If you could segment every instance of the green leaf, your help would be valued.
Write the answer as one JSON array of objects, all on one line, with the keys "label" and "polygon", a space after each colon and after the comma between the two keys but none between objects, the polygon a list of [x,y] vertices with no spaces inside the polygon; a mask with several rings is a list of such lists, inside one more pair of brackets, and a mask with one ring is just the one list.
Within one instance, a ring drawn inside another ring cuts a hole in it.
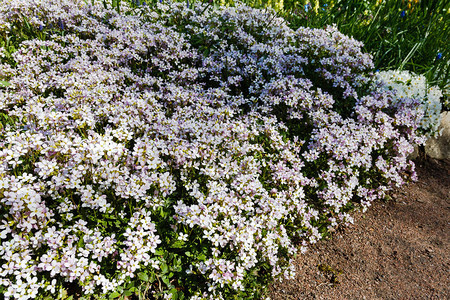
[{"label": "green leaf", "polygon": [[0,81],[0,87],[7,87],[11,86],[11,83],[10,83],[6,81]]},{"label": "green leaf", "polygon": [[78,241],[77,244],[78,248],[83,248],[84,246],[84,240],[82,236]]},{"label": "green leaf", "polygon": [[109,299],[114,299],[119,297],[121,295],[117,292],[114,292],[109,295]]},{"label": "green leaf", "polygon": [[172,300],[174,300],[178,299],[178,292],[176,288],[172,288],[170,291],[170,292],[172,295]]},{"label": "green leaf", "polygon": [[165,251],[163,250],[156,250],[155,253],[155,255],[159,255],[160,256],[164,255]]},{"label": "green leaf", "polygon": [[173,248],[181,248],[186,244],[182,241],[179,240],[175,242],[170,246]]},{"label": "green leaf", "polygon": [[129,290],[125,290],[123,293],[124,296],[130,296],[134,293],[133,292]]},{"label": "green leaf", "polygon": [[147,274],[141,272],[137,274],[140,280],[147,282],[149,281],[149,278]]},{"label": "green leaf", "polygon": [[134,288],[134,282],[130,282],[126,287],[128,289]]},{"label": "green leaf", "polygon": [[156,277],[154,273],[152,272],[150,275],[150,280],[148,281],[153,282],[156,280]]},{"label": "green leaf", "polygon": [[163,273],[167,273],[168,271],[168,267],[166,263],[161,263],[161,270]]},{"label": "green leaf", "polygon": [[170,279],[168,277],[164,276],[161,277],[161,278],[164,283],[168,286],[170,286]]},{"label": "green leaf", "polygon": [[206,255],[205,254],[201,254],[196,258],[200,261],[205,261],[206,259]]}]

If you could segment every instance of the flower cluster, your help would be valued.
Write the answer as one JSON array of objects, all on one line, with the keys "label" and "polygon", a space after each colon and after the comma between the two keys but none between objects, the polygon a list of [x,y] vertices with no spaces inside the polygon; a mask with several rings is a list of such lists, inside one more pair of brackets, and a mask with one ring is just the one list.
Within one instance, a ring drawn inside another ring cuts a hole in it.
[{"label": "flower cluster", "polygon": [[[243,6],[214,8],[205,4],[159,2],[152,6],[120,4],[121,13],[100,1],[68,0],[39,0],[29,1],[3,0],[0,6],[0,36],[14,34],[14,29],[27,24],[46,38],[25,39],[12,54],[13,63],[5,59],[0,66],[0,79],[9,85],[0,88],[0,213],[0,284],[6,298],[32,299],[37,295],[54,295],[73,285],[80,287],[83,294],[106,295],[123,287],[138,275],[153,274],[160,279],[147,290],[155,297],[168,297],[179,289],[193,299],[220,299],[258,290],[251,282],[292,276],[296,273],[290,260],[299,249],[304,252],[308,243],[314,243],[339,223],[353,222],[349,212],[358,203],[365,209],[393,185],[400,185],[414,165],[407,158],[413,144],[423,142],[423,136],[417,134],[421,113],[422,98],[400,99],[373,77],[371,56],[361,52],[361,43],[339,33],[336,28],[292,30],[270,10],[258,10]],[[169,258],[185,265],[180,269],[168,268]],[[188,287],[174,288],[195,281]]]},{"label": "flower cluster", "polygon": [[437,134],[440,123],[440,114],[442,109],[442,105],[440,100],[443,96],[441,90],[436,86],[429,86],[424,75],[417,75],[408,71],[390,70],[392,71],[385,71],[377,72],[377,79],[385,84],[385,88],[393,91],[398,99],[397,101],[408,101],[408,99],[418,99],[421,103],[418,110],[424,113],[419,125],[420,129],[429,136]]}]

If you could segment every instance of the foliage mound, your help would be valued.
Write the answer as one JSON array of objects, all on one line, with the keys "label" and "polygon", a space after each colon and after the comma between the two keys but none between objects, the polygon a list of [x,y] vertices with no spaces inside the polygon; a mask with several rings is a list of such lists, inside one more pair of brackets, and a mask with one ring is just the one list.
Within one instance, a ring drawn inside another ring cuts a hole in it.
[{"label": "foliage mound", "polygon": [[391,186],[400,185],[415,172],[413,163],[406,158],[415,144],[423,142],[425,130],[418,130],[423,115],[421,99],[400,98],[372,73],[373,65],[370,56],[361,52],[361,43],[339,33],[336,28],[292,30],[270,10],[258,10],[243,6],[214,8],[205,4],[159,2],[153,5],[121,4],[120,9],[99,1],[63,0],[57,2],[46,0],[25,1],[5,0],[0,5],[0,36],[2,40],[0,74],[0,214],[0,292],[7,298],[61,298],[77,294],[97,298],[136,295],[150,298],[207,299],[260,298],[270,280],[294,276],[292,257],[326,235],[338,225],[353,222],[349,212],[356,207],[367,208],[374,199],[382,197]]},{"label": "foliage mound", "polygon": [[[426,77],[429,83],[439,86],[443,94],[441,98],[443,109],[450,110],[450,82],[450,71],[449,50],[447,38],[450,34],[450,25],[448,21],[450,14],[450,7],[448,1],[444,0],[423,1],[415,0],[390,1],[374,0],[354,1],[350,0],[242,0],[251,6],[269,6],[274,8],[290,22],[289,26],[294,29],[300,26],[322,28],[328,24],[336,24],[339,31],[364,43],[363,51],[373,54],[373,61],[376,69],[385,70],[397,69],[410,71]],[[234,0],[213,0],[222,3],[232,3]]]}]

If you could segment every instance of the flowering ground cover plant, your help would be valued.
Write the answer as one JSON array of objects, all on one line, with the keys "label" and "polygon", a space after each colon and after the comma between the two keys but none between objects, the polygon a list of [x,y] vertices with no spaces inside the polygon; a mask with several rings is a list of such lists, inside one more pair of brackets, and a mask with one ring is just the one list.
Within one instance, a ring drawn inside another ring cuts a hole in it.
[{"label": "flowering ground cover plant", "polygon": [[418,129],[423,116],[421,99],[400,98],[372,73],[373,66],[370,56],[361,52],[361,43],[339,33],[336,28],[292,30],[271,11],[253,9],[243,5],[227,8],[201,4],[161,2],[143,5],[134,1],[113,6],[101,1],[62,0],[57,2],[46,0],[25,1],[5,0],[0,5],[1,66],[0,71],[0,213],[0,292],[6,298],[65,298],[77,294],[87,298],[114,298],[135,295],[151,298],[180,299],[256,299],[263,297],[265,285],[274,279],[292,277],[295,273],[290,259],[343,223],[352,222],[350,211],[356,207],[368,208],[373,199],[383,197],[391,185],[400,185],[414,173],[414,165],[406,157],[425,136]]},{"label": "flowering ground cover plant", "polygon": [[[377,73],[378,79],[384,83],[386,88],[394,91],[398,99],[418,99],[421,101],[421,105],[420,109],[424,114],[419,125],[419,129],[425,134],[430,136],[438,134],[438,127],[440,123],[440,113],[442,110],[442,105],[440,99],[443,97],[442,92],[437,86],[428,86],[426,79],[423,75],[417,75],[408,71],[390,70],[392,71],[382,71]],[[443,105],[448,105],[445,101]]]},{"label": "flowering ground cover plant", "polygon": [[[351,0],[306,0],[302,1],[292,0],[242,0],[250,6],[269,6],[275,9],[289,21],[289,26],[295,29],[301,26],[306,27],[323,28],[328,24],[336,24],[339,31],[364,43],[363,51],[373,54],[373,61],[376,69],[385,70],[397,69],[410,71],[425,76],[432,85],[439,86],[443,94],[441,98],[443,110],[450,110],[449,79],[449,50],[447,38],[450,34],[450,28],[448,20],[450,12],[448,2],[444,0],[427,1],[411,0],[394,1],[372,0],[355,1]],[[222,0],[221,3],[232,3],[232,0]]]}]

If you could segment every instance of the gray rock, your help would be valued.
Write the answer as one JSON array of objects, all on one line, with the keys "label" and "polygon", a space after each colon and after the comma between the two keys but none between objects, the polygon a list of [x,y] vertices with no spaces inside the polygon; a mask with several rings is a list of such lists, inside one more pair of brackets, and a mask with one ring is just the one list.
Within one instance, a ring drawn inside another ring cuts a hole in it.
[{"label": "gray rock", "polygon": [[425,147],[425,151],[428,156],[435,159],[450,159],[450,112],[446,111],[441,113],[441,123],[439,127],[440,132],[442,129],[442,134],[436,138],[431,138],[426,142]]},{"label": "gray rock", "polygon": [[417,145],[414,147],[414,151],[410,154],[408,155],[408,159],[415,159],[419,157],[419,148]]}]

